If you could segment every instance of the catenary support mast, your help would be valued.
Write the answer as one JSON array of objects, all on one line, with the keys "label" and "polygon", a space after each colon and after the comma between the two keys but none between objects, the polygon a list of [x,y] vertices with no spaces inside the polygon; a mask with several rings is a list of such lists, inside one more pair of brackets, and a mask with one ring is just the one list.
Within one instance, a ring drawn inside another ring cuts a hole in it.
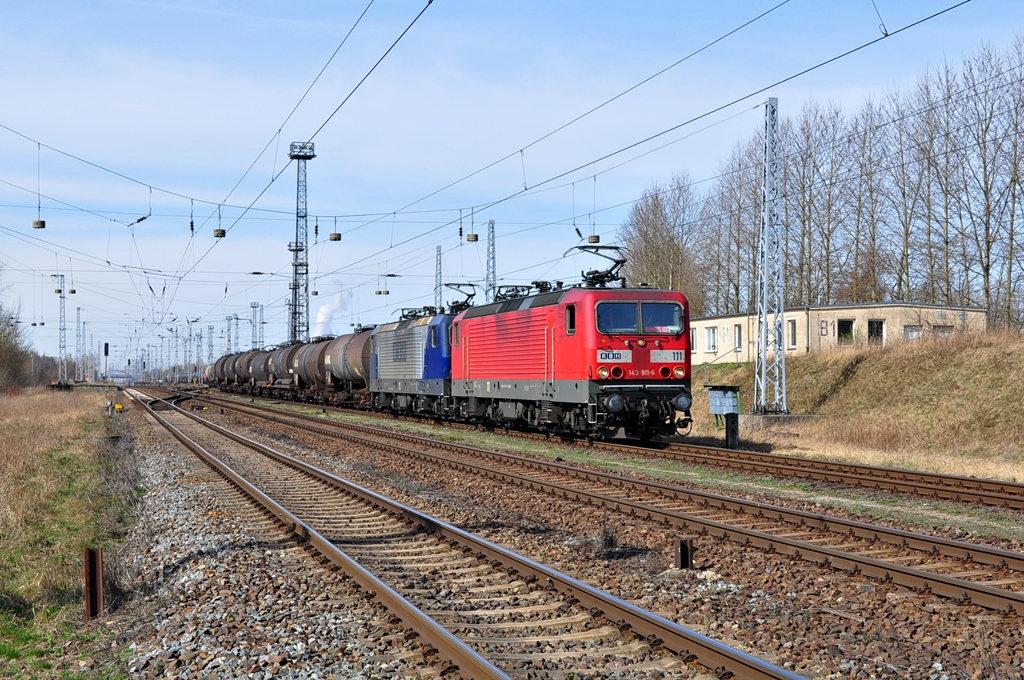
[{"label": "catenary support mast", "polygon": [[436,246],[435,288],[434,292],[435,296],[435,305],[434,305],[438,312],[442,312],[442,250],[441,246]]},{"label": "catenary support mast", "polygon": [[66,277],[62,274],[54,274],[50,277],[57,279],[59,287],[57,291],[60,296],[59,337],[59,352],[60,356],[58,366],[58,384],[63,385],[67,384],[66,334],[66,315],[65,311],[66,293],[64,283]]},{"label": "catenary support mast", "polygon": [[753,413],[765,414],[787,414],[784,327],[784,288],[782,250],[782,237],[777,208],[780,180],[778,118],[778,98],[768,98],[765,109],[764,154],[762,193],[762,213],[758,254],[757,315],[758,320]]},{"label": "catenary support mast", "polygon": [[308,265],[307,248],[308,244],[307,225],[306,161],[315,158],[313,142],[293,142],[290,146],[289,158],[297,161],[297,188],[296,233],[295,242],[288,245],[293,254],[293,279],[291,285],[291,296],[289,342],[308,342],[309,328]]},{"label": "catenary support mast", "polygon": [[496,291],[496,263],[495,240],[495,222],[492,218],[488,223],[487,256],[487,263],[485,285],[485,296],[488,303],[493,302]]}]

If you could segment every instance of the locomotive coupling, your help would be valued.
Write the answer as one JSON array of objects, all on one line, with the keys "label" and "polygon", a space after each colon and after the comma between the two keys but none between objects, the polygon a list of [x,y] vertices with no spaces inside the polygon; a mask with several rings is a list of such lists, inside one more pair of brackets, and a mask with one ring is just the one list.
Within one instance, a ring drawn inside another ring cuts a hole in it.
[{"label": "locomotive coupling", "polygon": [[614,394],[602,398],[602,406],[605,411],[611,413],[618,413],[622,411],[625,405],[625,402],[622,396],[618,394]]},{"label": "locomotive coupling", "polygon": [[692,405],[692,398],[690,394],[686,392],[683,392],[673,399],[672,399],[671,403],[674,409],[678,411],[688,411]]}]

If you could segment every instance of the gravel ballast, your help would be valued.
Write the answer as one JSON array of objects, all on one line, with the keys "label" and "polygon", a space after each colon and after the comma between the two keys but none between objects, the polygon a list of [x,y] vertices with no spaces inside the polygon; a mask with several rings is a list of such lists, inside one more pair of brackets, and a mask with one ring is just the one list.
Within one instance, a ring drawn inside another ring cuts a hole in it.
[{"label": "gravel ballast", "polygon": [[173,441],[158,433],[137,414],[132,414],[148,492],[139,508],[139,521],[125,545],[136,587],[150,592],[135,604],[133,624],[119,639],[130,639],[128,669],[132,677],[232,678],[385,678],[434,676],[413,643],[405,641],[388,622],[390,615],[384,608],[365,598],[341,572],[331,570],[245,501],[231,487]]}]

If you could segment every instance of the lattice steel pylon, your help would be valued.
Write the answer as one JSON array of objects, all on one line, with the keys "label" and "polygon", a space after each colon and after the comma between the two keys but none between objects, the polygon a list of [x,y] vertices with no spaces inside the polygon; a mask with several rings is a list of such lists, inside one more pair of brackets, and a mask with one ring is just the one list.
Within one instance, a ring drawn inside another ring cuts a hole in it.
[{"label": "lattice steel pylon", "polygon": [[485,298],[488,303],[493,302],[496,290],[496,263],[495,240],[495,220],[491,219],[488,223],[487,258],[487,263],[485,283]]},{"label": "lattice steel pylon", "polygon": [[232,318],[229,314],[225,318],[225,335],[226,345],[225,354],[229,356],[232,352],[231,333],[231,324]]},{"label": "lattice steel pylon", "polygon": [[435,284],[434,297],[435,295],[435,307],[439,312],[443,311],[442,308],[442,247],[437,245],[436,250]]},{"label": "lattice steel pylon", "polygon": [[213,363],[214,359],[214,333],[215,327],[211,324],[207,326],[208,344],[208,363]]},{"label": "lattice steel pylon", "polygon": [[82,381],[82,355],[83,351],[82,342],[81,313],[81,307],[76,307],[76,343],[75,366],[75,382]]},{"label": "lattice steel pylon", "polygon": [[65,307],[66,293],[64,284],[65,276],[62,274],[53,274],[51,277],[59,280],[59,287],[57,291],[60,296],[59,337],[59,348],[60,360],[58,364],[58,384],[63,385],[67,384],[66,334],[66,322]]},{"label": "lattice steel pylon", "polygon": [[293,279],[291,285],[291,297],[289,342],[307,342],[309,331],[308,260],[306,252],[308,244],[307,227],[307,210],[306,161],[315,158],[313,142],[293,142],[290,146],[289,157],[297,162],[297,190],[296,233],[295,242],[289,245],[289,250],[293,252]]},{"label": "lattice steel pylon", "polygon": [[251,349],[255,350],[258,346],[258,338],[257,313],[260,305],[256,302],[250,303],[251,313],[251,324],[252,328],[251,339]]},{"label": "lattice steel pylon", "polygon": [[264,328],[264,305],[261,303],[259,306],[259,347],[261,348],[265,347]]},{"label": "lattice steel pylon", "polygon": [[769,98],[766,103],[766,113],[764,135],[764,159],[762,193],[762,211],[758,257],[757,307],[757,350],[755,368],[754,405],[751,412],[763,414],[787,414],[784,327],[784,292],[782,238],[777,209],[780,168],[779,163],[778,98]]}]

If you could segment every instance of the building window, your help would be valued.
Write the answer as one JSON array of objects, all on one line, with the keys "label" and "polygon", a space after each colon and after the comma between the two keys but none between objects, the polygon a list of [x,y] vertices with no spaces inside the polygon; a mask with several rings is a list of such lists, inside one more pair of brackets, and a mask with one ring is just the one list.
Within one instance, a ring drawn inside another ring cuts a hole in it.
[{"label": "building window", "polygon": [[717,352],[717,327],[709,327],[705,329],[706,333],[705,352]]},{"label": "building window", "polygon": [[696,346],[695,335],[696,329],[691,326],[689,334],[689,344],[691,351],[695,351]]},{"label": "building window", "polygon": [[922,327],[919,325],[906,325],[904,328],[904,339],[909,341],[912,340],[919,340],[922,335]]},{"label": "building window", "polygon": [[935,325],[931,328],[936,336],[942,338],[950,338],[953,334],[953,326],[947,325]]},{"label": "building window", "polygon": [[852,344],[854,340],[854,319],[838,319],[837,322],[838,340],[838,344],[842,345],[847,344]]},{"label": "building window", "polygon": [[868,344],[881,345],[884,341],[884,320],[868,320]]},{"label": "building window", "polygon": [[574,335],[576,322],[575,321],[575,305],[566,305],[566,335]]},{"label": "building window", "polygon": [[736,324],[734,327],[734,345],[735,349],[742,349],[742,324]]},{"label": "building window", "polygon": [[787,320],[787,336],[788,340],[787,344],[788,348],[796,348],[797,344],[797,324],[795,319]]}]

